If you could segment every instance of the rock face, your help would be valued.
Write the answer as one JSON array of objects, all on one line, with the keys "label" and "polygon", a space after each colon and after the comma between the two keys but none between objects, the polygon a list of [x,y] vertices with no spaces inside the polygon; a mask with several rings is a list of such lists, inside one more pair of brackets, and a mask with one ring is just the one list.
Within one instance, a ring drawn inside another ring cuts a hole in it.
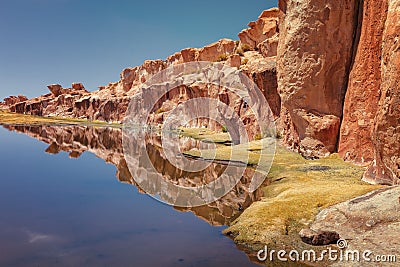
[{"label": "rock face", "polygon": [[281,11],[280,18],[279,43],[277,57],[278,88],[282,103],[282,109],[280,118],[286,144],[306,157],[321,157],[337,151],[345,160],[370,166],[364,176],[364,180],[372,183],[399,184],[400,166],[399,124],[400,120],[399,97],[399,56],[398,52],[399,24],[399,0],[375,1],[371,0],[335,1],[331,0],[305,1],[281,0],[279,6]]},{"label": "rock face", "polygon": [[383,39],[382,62],[381,68],[382,74],[381,92],[373,133],[373,141],[375,152],[375,156],[374,160],[367,171],[364,175],[364,180],[374,182],[389,184],[400,184],[400,84],[400,45],[399,41],[400,33],[400,0],[389,0],[389,4]]},{"label": "rock face", "polygon": [[285,110],[283,119],[286,123],[285,134],[285,142],[292,147],[308,157],[325,156],[336,150],[343,107],[343,99],[346,91],[347,75],[351,62],[352,48],[354,40],[354,30],[356,11],[355,1],[342,0],[304,1],[284,0],[279,2],[282,12],[282,19],[280,24],[277,67],[279,92],[282,99],[282,104]]},{"label": "rock face", "polygon": [[381,78],[381,64],[382,48],[381,46],[387,11],[387,1],[381,1],[365,0],[360,15],[357,30],[360,36],[355,58],[350,74],[347,91],[344,103],[343,120],[341,126],[339,147],[338,153],[346,160],[362,164],[373,161],[374,152],[371,133],[374,125],[374,121],[380,94]]}]

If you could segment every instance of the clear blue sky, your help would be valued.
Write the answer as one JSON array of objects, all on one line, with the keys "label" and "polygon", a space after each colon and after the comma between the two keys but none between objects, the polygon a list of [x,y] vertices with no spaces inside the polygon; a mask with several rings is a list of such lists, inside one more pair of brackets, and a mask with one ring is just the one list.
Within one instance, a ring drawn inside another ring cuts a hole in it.
[{"label": "clear blue sky", "polygon": [[0,100],[9,95],[22,94],[32,97],[47,92],[46,84],[59,83],[67,88],[73,82],[83,82],[88,90],[96,90],[98,86],[119,80],[119,74],[122,68],[139,65],[146,59],[165,59],[168,55],[187,47],[201,47],[222,38],[237,39],[237,33],[247,27],[247,23],[256,19],[262,10],[277,6],[277,0],[211,0],[193,1],[173,0],[169,1],[100,0],[0,0]]}]

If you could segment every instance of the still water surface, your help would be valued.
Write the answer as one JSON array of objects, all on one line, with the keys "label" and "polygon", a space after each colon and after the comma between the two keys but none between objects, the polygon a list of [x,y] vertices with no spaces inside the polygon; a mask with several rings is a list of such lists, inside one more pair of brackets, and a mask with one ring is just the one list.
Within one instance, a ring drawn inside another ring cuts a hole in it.
[{"label": "still water surface", "polygon": [[[0,266],[259,266],[250,262],[246,254],[238,249],[230,239],[222,235],[223,225],[237,216],[227,203],[198,209],[191,212],[178,210],[161,203],[142,193],[128,181],[129,175],[120,160],[120,130],[46,126],[36,127],[16,127],[0,128],[0,215]],[[116,179],[116,164],[118,171]]]}]

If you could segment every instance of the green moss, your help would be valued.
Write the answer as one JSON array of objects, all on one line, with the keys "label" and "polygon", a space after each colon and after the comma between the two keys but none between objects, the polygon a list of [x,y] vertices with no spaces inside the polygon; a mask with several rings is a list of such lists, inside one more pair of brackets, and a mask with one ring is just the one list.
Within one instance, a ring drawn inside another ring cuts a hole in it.
[{"label": "green moss", "polygon": [[[259,201],[254,203],[247,209],[223,232],[232,236],[236,243],[255,249],[259,249],[265,245],[278,248],[284,246],[290,246],[299,248],[308,246],[301,241],[297,233],[314,219],[315,215],[322,209],[364,194],[382,187],[361,182],[361,177],[365,169],[345,162],[336,154],[324,159],[312,160],[307,160],[297,153],[292,152],[278,145],[272,165],[267,177],[267,185],[262,188],[264,197]],[[189,155],[210,159],[223,160],[232,160],[245,162],[250,165],[259,165],[260,171],[268,171],[268,165],[262,166],[265,159],[271,156],[262,152],[265,145],[270,144],[264,141],[255,141],[245,144],[227,147],[225,146],[219,147],[215,150],[191,151],[184,152]],[[247,154],[249,158],[246,162]]]},{"label": "green moss", "polygon": [[13,113],[5,111],[0,111],[0,124],[17,125],[41,125],[45,124],[60,125],[80,125],[103,126],[120,127],[123,125],[115,122],[111,123],[94,120],[94,121],[82,119],[65,118],[55,117],[45,117],[29,115]]},{"label": "green moss", "polygon": [[219,55],[217,60],[218,62],[222,62],[228,60],[229,55],[227,54],[223,54]]},{"label": "green moss", "polygon": [[180,135],[193,138],[197,140],[201,140],[206,141],[212,143],[224,144],[228,144],[232,141],[231,140],[229,133],[223,132],[217,132],[210,130],[206,128],[180,128]]}]

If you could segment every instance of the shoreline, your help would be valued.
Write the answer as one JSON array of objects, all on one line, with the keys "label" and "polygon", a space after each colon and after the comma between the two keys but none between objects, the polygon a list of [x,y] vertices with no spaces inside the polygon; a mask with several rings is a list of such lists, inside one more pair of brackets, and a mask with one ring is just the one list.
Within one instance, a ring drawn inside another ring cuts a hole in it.
[{"label": "shoreline", "polygon": [[[386,187],[379,185],[370,185],[360,180],[365,168],[345,162],[336,153],[325,159],[308,160],[278,144],[273,164],[267,176],[266,182],[261,188],[263,196],[260,200],[253,203],[235,220],[224,230],[223,234],[231,238],[238,247],[246,252],[254,260],[255,253],[266,245],[272,249],[278,249],[282,246],[299,249],[311,249],[322,250],[328,246],[312,246],[303,242],[299,234],[300,230],[308,227],[316,218],[320,211]],[[180,134],[197,140],[206,140],[217,144],[216,157],[212,160],[222,163],[228,161],[225,153],[218,153],[218,151],[249,149],[253,156],[249,158],[249,167],[255,166],[254,162],[261,157],[256,153],[262,150],[261,141],[253,141],[247,146],[229,146],[229,135],[225,133],[219,133],[205,129],[181,129]],[[122,128],[122,124],[116,125],[106,123],[92,122],[86,120],[57,118],[44,118],[28,115],[14,114],[0,111],[0,124],[39,125],[47,124],[57,126],[92,126]],[[203,151],[206,157],[195,155],[199,151],[186,151],[184,156],[191,156],[207,160],[207,151]]]}]

